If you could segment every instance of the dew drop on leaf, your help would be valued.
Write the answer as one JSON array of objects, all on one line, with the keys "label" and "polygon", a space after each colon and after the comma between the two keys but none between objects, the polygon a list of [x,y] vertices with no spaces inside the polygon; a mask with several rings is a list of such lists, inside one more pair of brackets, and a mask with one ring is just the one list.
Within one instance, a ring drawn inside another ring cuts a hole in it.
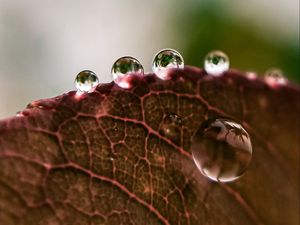
[{"label": "dew drop on leaf", "polygon": [[40,100],[34,101],[27,105],[27,108],[37,108],[41,109],[52,110],[56,105],[55,101],[49,100],[51,99],[48,99],[44,100]]},{"label": "dew drop on leaf", "polygon": [[166,69],[183,69],[184,67],[184,62],[183,58],[180,54],[180,53],[173,49],[163,49],[157,53],[153,59],[152,64],[152,69],[155,74],[161,79],[165,80],[170,79],[167,72],[166,73]]},{"label": "dew drop on leaf", "polygon": [[194,161],[202,174],[207,177],[215,181],[222,182],[229,182],[235,180],[244,174],[252,158],[252,146],[249,134],[247,132],[242,126],[242,125],[234,121],[226,119],[216,119],[214,120],[209,120],[203,123],[192,138],[191,149]]},{"label": "dew drop on leaf", "polygon": [[138,60],[134,58],[129,56],[119,58],[112,66],[111,72],[113,79],[114,82],[119,86],[123,88],[129,88],[131,87],[130,80],[130,75],[133,74],[137,74],[142,75],[144,74],[144,70],[142,65],[141,64]]},{"label": "dew drop on leaf", "polygon": [[287,83],[287,79],[283,76],[283,74],[281,70],[276,68],[274,68],[267,70],[265,73],[265,81],[271,86],[276,86],[285,85]]},{"label": "dew drop on leaf", "polygon": [[181,117],[176,114],[169,114],[164,118],[162,128],[164,134],[168,137],[173,138],[179,135],[180,135],[180,130],[182,125],[182,121]]},{"label": "dew drop on leaf", "polygon": [[19,111],[16,113],[16,117],[23,117],[31,115],[30,114],[28,110],[22,110],[24,111]]},{"label": "dew drop on leaf", "polygon": [[46,109],[50,110],[54,108],[55,106],[55,104],[53,102],[49,101],[45,101],[43,102],[39,102],[38,104],[38,108],[42,109]]},{"label": "dew drop on leaf", "polygon": [[255,80],[257,78],[257,74],[254,72],[246,72],[246,77],[250,80]]},{"label": "dew drop on leaf", "polygon": [[24,116],[22,112],[20,111],[19,110],[16,114],[16,117],[20,117]]},{"label": "dew drop on leaf", "polygon": [[204,68],[207,73],[214,76],[219,76],[221,75],[229,69],[229,65],[230,65],[228,56],[223,52],[221,51],[212,51],[207,54],[204,61]]},{"label": "dew drop on leaf", "polygon": [[96,86],[98,85],[99,81],[97,76],[94,72],[87,70],[83,70],[85,71],[82,71],[76,76],[75,81],[75,86],[78,92],[81,93],[85,93],[93,91]]}]

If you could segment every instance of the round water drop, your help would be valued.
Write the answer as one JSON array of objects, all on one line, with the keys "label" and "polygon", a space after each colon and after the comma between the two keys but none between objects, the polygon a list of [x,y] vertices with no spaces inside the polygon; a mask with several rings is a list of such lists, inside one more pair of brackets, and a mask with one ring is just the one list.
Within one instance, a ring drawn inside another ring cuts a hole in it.
[{"label": "round water drop", "polygon": [[50,110],[54,108],[55,108],[56,104],[54,100],[50,99],[43,99],[45,100],[40,100],[34,101],[28,104],[27,107],[28,108],[34,108],[45,109]]},{"label": "round water drop", "polygon": [[16,113],[16,117],[23,117],[24,116],[22,112],[23,111],[19,111]]},{"label": "round water drop", "polygon": [[235,180],[244,174],[252,158],[252,146],[249,134],[247,132],[242,126],[242,125],[234,121],[226,119],[218,119],[214,120],[210,120],[203,123],[192,139],[191,148],[194,161],[203,175],[215,181],[222,182],[229,182]]},{"label": "round water drop", "polygon": [[113,64],[111,71],[112,76],[115,83],[119,86],[123,88],[131,88],[130,75],[133,74],[138,74],[143,75],[144,71],[143,67],[140,62],[136,59],[132,57],[128,56],[120,58]]},{"label": "round water drop", "polygon": [[83,70],[85,71],[82,71],[76,76],[75,81],[75,86],[78,92],[80,93],[89,92],[93,91],[96,86],[98,85],[99,81],[97,76],[94,72],[87,70]]},{"label": "round water drop", "polygon": [[281,70],[276,68],[274,68],[267,70],[265,73],[265,81],[271,86],[276,86],[285,85],[287,83],[287,79],[283,76],[283,74]]},{"label": "round water drop", "polygon": [[182,121],[181,117],[176,114],[169,114],[164,118],[162,128],[165,135],[172,138],[176,136],[180,135],[180,130],[182,125]]},{"label": "round water drop", "polygon": [[246,72],[246,77],[250,80],[255,80],[257,78],[257,74],[256,73],[251,71],[252,72]]},{"label": "round water drop", "polygon": [[207,73],[214,76],[219,76],[229,69],[229,65],[230,65],[228,56],[224,53],[221,51],[212,51],[206,55],[204,63],[204,68]]},{"label": "round water drop", "polygon": [[30,115],[29,111],[25,109],[26,110],[20,111],[19,110],[16,114],[16,117],[22,117],[29,116]]},{"label": "round water drop", "polygon": [[183,58],[180,54],[180,53],[173,49],[164,49],[160,51],[155,55],[155,56],[152,63],[152,69],[155,74],[161,79],[165,80],[170,79],[166,70],[169,69],[175,68],[179,69],[183,69],[184,67],[184,62]]}]

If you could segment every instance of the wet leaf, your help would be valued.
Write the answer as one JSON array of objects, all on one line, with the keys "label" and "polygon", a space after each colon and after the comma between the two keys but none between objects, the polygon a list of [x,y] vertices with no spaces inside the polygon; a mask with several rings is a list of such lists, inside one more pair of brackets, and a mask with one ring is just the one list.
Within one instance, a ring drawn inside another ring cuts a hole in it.
[{"label": "wet leaf", "polygon": [[[219,224],[270,224],[294,225],[299,221],[299,87],[290,84],[274,88],[270,87],[261,80],[248,80],[242,73],[232,70],[220,77],[209,76],[197,68],[188,67],[183,71],[172,71],[172,79],[167,81],[160,80],[153,75],[134,79],[134,87],[130,90],[121,89],[112,83],[99,85],[96,92],[77,96],[74,91],[52,99],[36,101],[30,104],[26,110],[14,117],[0,122],[0,224],[44,224],[58,225],[95,224],[200,224],[214,225]],[[215,183],[202,176],[196,167],[191,157],[190,144],[191,137],[205,120],[217,117],[226,117],[241,122],[251,136],[253,147],[253,156],[251,164],[244,176],[232,183]],[[171,119],[164,119],[172,114]]]}]

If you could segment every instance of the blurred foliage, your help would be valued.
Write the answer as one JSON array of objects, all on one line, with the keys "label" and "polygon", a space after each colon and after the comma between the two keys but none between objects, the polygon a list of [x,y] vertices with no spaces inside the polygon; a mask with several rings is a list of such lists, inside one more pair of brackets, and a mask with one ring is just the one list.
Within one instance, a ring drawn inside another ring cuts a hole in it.
[{"label": "blurred foliage", "polygon": [[[300,83],[299,70],[299,40],[295,40],[295,42],[291,43],[285,40],[278,41],[278,39],[274,40],[271,37],[279,34],[271,33],[260,34],[255,27],[257,20],[253,19],[253,24],[246,23],[242,20],[238,19],[234,19],[226,13],[220,5],[211,3],[207,4],[195,4],[190,7],[177,9],[176,16],[173,20],[176,34],[180,37],[180,43],[186,64],[203,67],[203,59],[208,52],[212,50],[222,50],[230,57],[231,67],[247,71],[254,71],[262,75],[267,69],[275,67],[280,68],[291,81]],[[263,37],[268,34],[270,37]]]}]

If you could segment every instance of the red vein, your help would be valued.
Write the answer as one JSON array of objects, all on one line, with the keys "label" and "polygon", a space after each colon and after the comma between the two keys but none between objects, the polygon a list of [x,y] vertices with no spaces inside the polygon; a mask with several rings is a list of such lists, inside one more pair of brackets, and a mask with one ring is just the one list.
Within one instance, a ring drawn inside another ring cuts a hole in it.
[{"label": "red vein", "polygon": [[170,225],[167,219],[155,208],[154,207],[143,200],[129,191],[126,187],[117,181],[107,177],[95,174],[88,170],[78,165],[73,163],[69,163],[69,164],[53,166],[52,169],[61,168],[74,168],[79,170],[85,173],[90,175],[90,176],[98,179],[104,181],[108,182],[112,184],[117,187],[124,192],[130,197],[138,202],[147,208],[157,216],[164,224],[169,225]]},{"label": "red vein", "polygon": [[232,196],[233,196],[238,203],[243,206],[243,207],[246,212],[255,223],[259,225],[263,225],[263,224],[260,220],[256,214],[253,210],[247,203],[243,198],[241,195],[228,185],[226,184],[222,184],[221,186]]}]

